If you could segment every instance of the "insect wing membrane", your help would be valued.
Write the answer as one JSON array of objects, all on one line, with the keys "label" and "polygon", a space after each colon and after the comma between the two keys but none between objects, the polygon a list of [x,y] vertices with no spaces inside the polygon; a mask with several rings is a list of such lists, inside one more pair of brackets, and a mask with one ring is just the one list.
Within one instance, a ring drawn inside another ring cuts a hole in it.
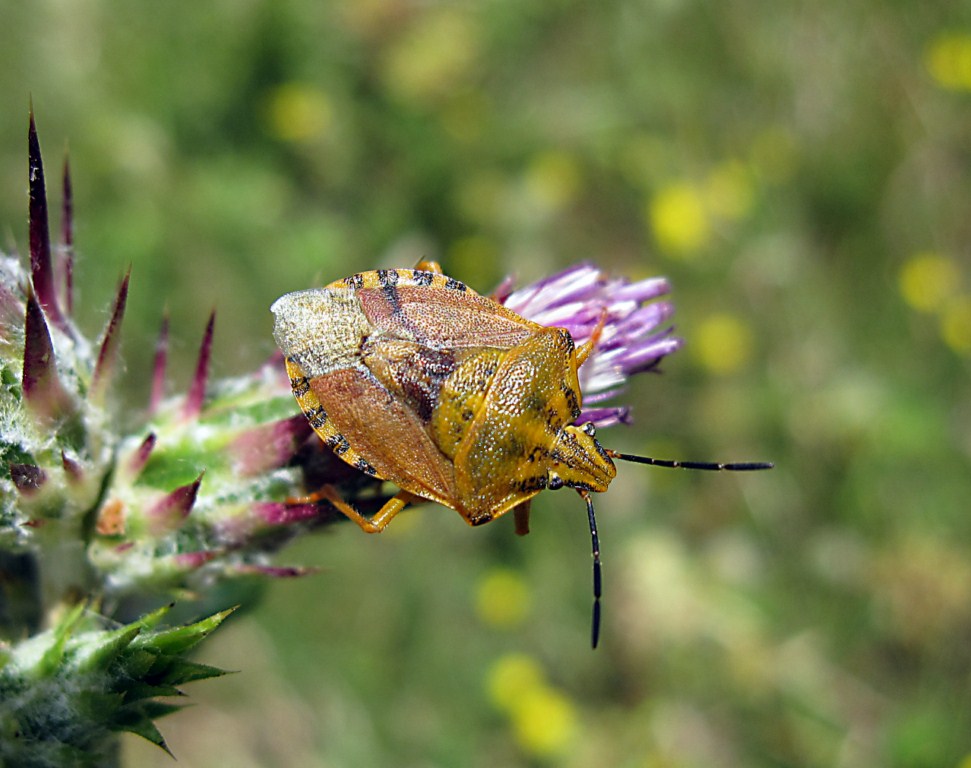
[{"label": "insect wing membrane", "polygon": [[360,456],[373,467],[378,477],[394,483],[405,490],[452,507],[455,494],[453,469],[425,432],[415,412],[390,394],[373,376],[360,369],[344,369],[310,379],[310,389],[328,415],[328,421],[339,433],[348,447],[342,453],[340,441],[333,445],[335,452],[351,464]]},{"label": "insect wing membrane", "polygon": [[374,328],[393,338],[416,341],[436,350],[443,351],[472,347],[491,347],[508,350],[521,343],[542,328],[491,300],[469,291],[425,286],[401,286],[382,289],[365,289],[357,292],[365,315]]},{"label": "insect wing membrane", "polygon": [[[379,332],[364,313],[358,292],[342,281],[326,288],[292,293],[280,298],[272,307],[276,320],[274,334],[287,359],[287,366],[297,401],[318,435],[343,460],[365,472],[393,482],[405,490],[450,506],[454,493],[454,473],[451,466],[424,432],[414,411],[382,387],[364,365],[362,350],[372,335]],[[369,273],[363,277],[370,280],[374,273]]]}]

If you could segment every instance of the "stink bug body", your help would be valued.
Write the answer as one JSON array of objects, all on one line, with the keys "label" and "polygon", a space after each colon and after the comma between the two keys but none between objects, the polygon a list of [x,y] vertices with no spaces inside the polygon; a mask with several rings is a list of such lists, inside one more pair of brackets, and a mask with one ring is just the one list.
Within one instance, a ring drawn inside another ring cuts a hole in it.
[{"label": "stink bug body", "polygon": [[471,525],[482,525],[513,509],[519,533],[527,532],[530,499],[543,489],[575,488],[586,503],[593,547],[594,569],[593,646],[599,634],[600,565],[598,536],[590,491],[605,492],[616,473],[613,459],[687,468],[745,470],[767,468],[767,463],[721,464],[671,462],[622,454],[601,447],[590,424],[575,424],[582,410],[578,371],[595,347],[599,333],[578,348],[567,330],[535,324],[441,272],[437,264],[424,261],[414,269],[377,270],[354,275],[321,288],[286,294],[273,304],[275,339],[283,352],[295,398],[320,438],[341,458],[365,474],[394,483],[401,491],[368,519],[327,486],[318,493],[367,532],[381,532],[408,503],[427,498],[455,510]]}]

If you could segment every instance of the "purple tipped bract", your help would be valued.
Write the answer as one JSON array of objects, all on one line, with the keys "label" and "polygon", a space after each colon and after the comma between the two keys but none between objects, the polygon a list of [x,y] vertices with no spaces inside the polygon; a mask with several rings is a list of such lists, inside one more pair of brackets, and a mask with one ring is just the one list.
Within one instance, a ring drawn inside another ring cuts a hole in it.
[{"label": "purple tipped bract", "polygon": [[[210,314],[199,352],[195,373],[184,403],[183,412],[183,418],[189,420],[198,417],[202,410],[204,402],[208,380],[215,318],[215,309]],[[158,369],[159,361],[156,357],[156,369]]]},{"label": "purple tipped bract", "polygon": [[663,278],[652,278],[636,282],[610,276],[591,264],[580,264],[513,292],[504,284],[497,292],[496,299],[510,309],[538,324],[567,328],[578,346],[589,340],[603,318],[604,326],[593,352],[580,369],[579,378],[584,404],[578,423],[592,422],[598,428],[628,421],[628,408],[620,406],[600,406],[602,402],[620,393],[631,375],[655,368],[663,357],[677,350],[683,342],[673,334],[667,322],[674,309],[669,302],[656,300],[669,292],[669,283]]},{"label": "purple tipped bract", "polygon": [[176,530],[188,515],[194,506],[203,477],[202,473],[198,478],[192,482],[177,488],[160,499],[146,512],[151,524],[152,532],[157,535]]},{"label": "purple tipped bract", "polygon": [[130,277],[130,269],[119,285],[112,314],[105,331],[94,370],[89,396],[96,401],[104,397],[106,388],[117,359],[120,340],[120,330],[126,306]]}]

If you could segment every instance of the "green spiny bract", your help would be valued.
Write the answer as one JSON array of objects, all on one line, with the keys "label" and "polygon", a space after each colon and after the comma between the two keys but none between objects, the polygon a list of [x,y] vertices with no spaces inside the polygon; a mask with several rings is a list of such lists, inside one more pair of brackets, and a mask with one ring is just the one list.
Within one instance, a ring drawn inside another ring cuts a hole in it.
[{"label": "green spiny bract", "polygon": [[[300,498],[323,483],[341,484],[341,492],[364,508],[380,502],[380,485],[342,463],[319,445],[303,415],[296,414],[281,364],[268,365],[252,374],[216,383],[207,381],[214,317],[206,328],[194,377],[185,396],[164,397],[167,322],[157,344],[151,398],[143,425],[128,434],[120,431],[120,409],[112,390],[130,276],[121,279],[107,325],[97,343],[87,340],[72,320],[73,247],[70,178],[65,165],[61,242],[51,249],[43,165],[32,114],[28,136],[30,272],[16,258],[0,255],[0,697],[0,744],[21,752],[0,754],[0,764],[54,764],[73,753],[110,754],[114,737],[95,746],[107,734],[126,729],[163,744],[151,720],[173,709],[154,698],[174,693],[176,684],[217,673],[186,661],[180,656],[224,618],[220,613],[184,629],[153,630],[158,614],[118,629],[115,624],[132,620],[126,610],[189,596],[203,599],[216,581],[255,574],[290,577],[304,569],[272,566],[270,555],[298,532],[342,518],[329,504]],[[170,642],[181,631],[194,642]]]},{"label": "green spiny bract", "polygon": [[0,765],[25,766],[109,765],[117,761],[117,732],[128,731],[142,736],[164,749],[168,749],[153,720],[178,709],[182,706],[157,700],[161,697],[182,696],[179,685],[224,674],[222,670],[187,660],[183,655],[216,628],[231,611],[221,612],[188,626],[165,629],[155,629],[169,608],[163,608],[137,621],[110,631],[103,628],[98,617],[79,605],[62,616],[55,626],[9,649],[0,649]]}]

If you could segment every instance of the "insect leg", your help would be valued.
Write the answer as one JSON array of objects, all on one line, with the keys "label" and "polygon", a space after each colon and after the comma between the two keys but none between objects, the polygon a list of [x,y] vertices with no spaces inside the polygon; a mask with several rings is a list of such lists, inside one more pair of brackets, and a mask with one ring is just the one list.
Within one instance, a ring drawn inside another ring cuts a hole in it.
[{"label": "insect leg", "polygon": [[443,274],[443,271],[440,265],[437,261],[420,259],[413,269],[420,271],[429,272],[437,274]]},{"label": "insect leg", "polygon": [[324,486],[315,495],[329,502],[367,533],[379,533],[384,530],[393,518],[408,504],[415,500],[415,496],[405,491],[401,491],[382,506],[380,510],[369,519],[365,517],[350,504],[341,497],[333,486]]},{"label": "insect leg", "polygon": [[515,523],[515,531],[517,535],[525,535],[529,533],[529,520],[531,500],[526,500],[513,508]]},{"label": "insect leg", "polygon": [[581,366],[593,351],[601,336],[608,316],[607,310],[603,309],[599,320],[587,342],[579,346],[576,351],[577,367]]}]

